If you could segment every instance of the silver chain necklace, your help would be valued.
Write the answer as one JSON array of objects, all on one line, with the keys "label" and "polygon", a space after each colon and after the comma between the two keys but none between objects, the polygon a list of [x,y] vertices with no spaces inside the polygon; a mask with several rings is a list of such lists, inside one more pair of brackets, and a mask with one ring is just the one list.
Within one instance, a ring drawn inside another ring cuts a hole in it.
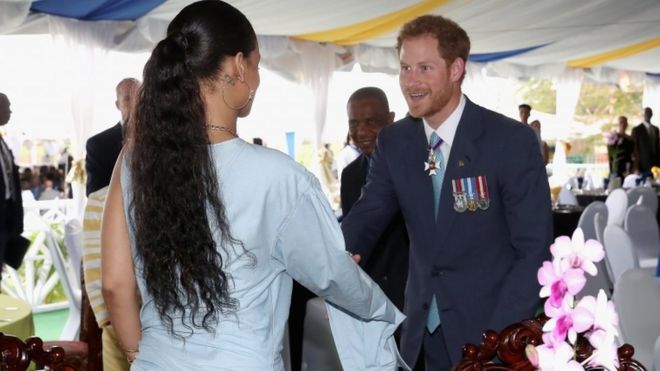
[{"label": "silver chain necklace", "polygon": [[237,137],[238,136],[236,131],[228,128],[224,126],[211,124],[208,124],[204,126],[206,127],[206,128],[213,131],[223,131],[231,134],[232,135]]}]

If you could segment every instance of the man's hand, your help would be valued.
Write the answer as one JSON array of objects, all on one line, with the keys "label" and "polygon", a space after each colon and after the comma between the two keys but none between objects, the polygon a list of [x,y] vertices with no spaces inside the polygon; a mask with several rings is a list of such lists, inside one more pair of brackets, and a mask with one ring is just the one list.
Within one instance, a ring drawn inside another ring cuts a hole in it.
[{"label": "man's hand", "polygon": [[358,254],[353,254],[348,250],[344,252],[353,259],[355,263],[359,263],[361,259],[361,256]]}]

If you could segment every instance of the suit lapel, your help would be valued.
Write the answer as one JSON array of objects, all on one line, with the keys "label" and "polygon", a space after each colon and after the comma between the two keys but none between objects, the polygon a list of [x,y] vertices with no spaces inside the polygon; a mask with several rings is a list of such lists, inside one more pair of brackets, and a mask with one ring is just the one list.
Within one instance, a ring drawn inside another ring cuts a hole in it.
[{"label": "suit lapel", "polygon": [[433,231],[435,222],[434,217],[433,192],[432,180],[424,169],[424,163],[428,157],[428,144],[422,121],[421,119],[411,119],[411,124],[412,128],[409,133],[410,135],[407,142],[408,147],[404,150],[408,153],[407,160],[407,183],[419,185],[419,189],[412,190],[415,192],[420,192],[419,196],[414,199],[418,202],[416,209],[420,210],[423,220],[429,224],[424,226],[423,230]]},{"label": "suit lapel", "polygon": [[454,200],[452,190],[452,180],[476,175],[474,171],[475,162],[478,155],[478,151],[475,142],[483,131],[481,118],[477,106],[466,98],[466,104],[457,128],[456,134],[452,145],[442,186],[441,197],[436,231],[438,240],[444,241],[458,213],[453,208]]}]

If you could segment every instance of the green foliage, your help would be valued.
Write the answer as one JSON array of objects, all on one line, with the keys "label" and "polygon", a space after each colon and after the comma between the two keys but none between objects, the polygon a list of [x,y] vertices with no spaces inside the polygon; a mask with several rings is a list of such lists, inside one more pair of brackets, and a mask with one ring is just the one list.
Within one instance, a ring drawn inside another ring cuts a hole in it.
[{"label": "green foliage", "polygon": [[[629,127],[634,125],[640,119],[643,93],[643,84],[637,84],[618,85],[612,84],[602,84],[584,80],[575,112],[575,120],[590,125],[597,125],[601,134],[571,139],[572,150],[567,155],[568,162],[599,162],[598,153],[604,151],[604,145],[602,133],[615,129],[618,116],[624,115],[628,117]],[[518,93],[522,101],[531,105],[534,110],[549,113],[556,113],[556,92],[553,80],[533,78],[519,84]]]},{"label": "green foliage", "polygon": [[589,124],[596,123],[602,124],[616,122],[618,116],[628,116],[629,120],[634,116],[638,115],[641,110],[643,93],[643,88],[641,85],[635,86],[631,86],[625,92],[619,85],[609,84],[598,84],[587,81],[582,83],[582,88],[575,115],[576,120]]},{"label": "green foliage", "polygon": [[533,107],[534,110],[547,113],[556,113],[556,92],[553,86],[552,80],[531,78],[527,81],[521,83],[518,88],[518,94],[522,98],[522,102],[526,103]]}]

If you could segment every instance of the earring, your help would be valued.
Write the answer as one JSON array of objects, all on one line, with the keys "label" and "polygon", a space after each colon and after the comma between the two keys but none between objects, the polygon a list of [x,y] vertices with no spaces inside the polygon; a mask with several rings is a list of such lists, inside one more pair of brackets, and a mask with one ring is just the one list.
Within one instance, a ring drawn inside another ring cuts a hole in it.
[{"label": "earring", "polygon": [[226,101],[224,93],[225,91],[223,87],[222,91],[222,98],[224,103],[231,109],[236,110],[234,111],[239,111],[244,108],[254,99],[255,91],[255,90],[250,87],[247,83],[246,81],[240,81],[247,86],[249,90],[249,93],[248,98],[245,103],[237,107],[235,107],[231,105]]}]

